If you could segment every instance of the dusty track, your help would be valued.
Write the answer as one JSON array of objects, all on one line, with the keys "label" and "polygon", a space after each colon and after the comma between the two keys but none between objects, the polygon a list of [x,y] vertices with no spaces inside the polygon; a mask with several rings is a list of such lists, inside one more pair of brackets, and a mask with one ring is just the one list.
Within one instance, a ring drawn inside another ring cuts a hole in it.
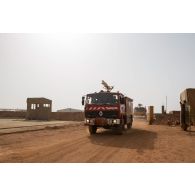
[{"label": "dusty track", "polygon": [[0,162],[195,162],[195,133],[190,135],[188,132],[181,131],[179,127],[155,126],[148,126],[143,120],[138,120],[134,122],[133,129],[122,135],[117,135],[110,131],[100,130],[96,136],[88,136],[87,128],[82,125],[68,126],[62,129],[49,130],[42,130],[33,132],[17,133],[9,134],[0,136]]}]

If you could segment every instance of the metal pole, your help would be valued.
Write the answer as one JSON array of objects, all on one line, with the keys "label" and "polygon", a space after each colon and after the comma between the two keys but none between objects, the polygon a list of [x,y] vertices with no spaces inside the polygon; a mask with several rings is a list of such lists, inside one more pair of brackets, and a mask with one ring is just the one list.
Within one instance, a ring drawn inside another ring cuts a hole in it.
[{"label": "metal pole", "polygon": [[166,97],[166,114],[167,112],[167,95]]}]

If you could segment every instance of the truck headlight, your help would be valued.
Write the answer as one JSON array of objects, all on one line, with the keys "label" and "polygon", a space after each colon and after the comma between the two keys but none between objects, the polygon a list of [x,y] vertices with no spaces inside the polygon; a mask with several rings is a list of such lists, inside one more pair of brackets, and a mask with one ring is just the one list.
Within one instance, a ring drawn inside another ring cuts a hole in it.
[{"label": "truck headlight", "polygon": [[113,120],[113,123],[116,124],[117,122],[117,120]]}]

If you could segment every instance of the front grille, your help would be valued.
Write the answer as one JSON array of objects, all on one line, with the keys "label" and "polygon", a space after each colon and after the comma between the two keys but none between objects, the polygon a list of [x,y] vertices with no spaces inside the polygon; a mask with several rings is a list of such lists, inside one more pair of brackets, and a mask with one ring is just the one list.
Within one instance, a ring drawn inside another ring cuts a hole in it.
[{"label": "front grille", "polygon": [[112,119],[118,118],[118,111],[101,111],[103,114],[101,117],[99,114],[100,111],[87,111],[85,113],[85,117],[88,118],[97,118],[95,117],[102,118],[114,118]]}]

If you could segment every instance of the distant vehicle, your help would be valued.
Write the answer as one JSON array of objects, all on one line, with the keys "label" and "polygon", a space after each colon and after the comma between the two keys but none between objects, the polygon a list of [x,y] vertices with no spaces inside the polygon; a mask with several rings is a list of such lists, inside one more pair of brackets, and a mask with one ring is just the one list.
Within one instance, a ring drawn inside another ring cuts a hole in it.
[{"label": "distant vehicle", "polygon": [[195,89],[189,88],[185,90],[180,94],[180,97],[181,113],[180,118],[181,128],[186,131],[190,126],[195,125]]},{"label": "distant vehicle", "polygon": [[146,117],[146,115],[147,111],[145,107],[144,108],[142,104],[138,104],[138,106],[134,108],[134,116],[137,116]]},{"label": "distant vehicle", "polygon": [[120,134],[122,134],[125,129],[125,124],[129,130],[132,126],[133,120],[133,100],[130,98],[123,95],[122,93],[118,92],[112,92],[110,91],[114,88],[113,87],[108,85],[105,81],[101,81],[106,91],[103,91],[103,90],[98,93],[92,93],[82,97],[82,105],[85,105],[84,111],[85,117],[85,123],[89,128],[90,135],[91,134],[96,134],[97,130],[97,128],[102,127],[106,129],[112,129],[116,131]]}]

